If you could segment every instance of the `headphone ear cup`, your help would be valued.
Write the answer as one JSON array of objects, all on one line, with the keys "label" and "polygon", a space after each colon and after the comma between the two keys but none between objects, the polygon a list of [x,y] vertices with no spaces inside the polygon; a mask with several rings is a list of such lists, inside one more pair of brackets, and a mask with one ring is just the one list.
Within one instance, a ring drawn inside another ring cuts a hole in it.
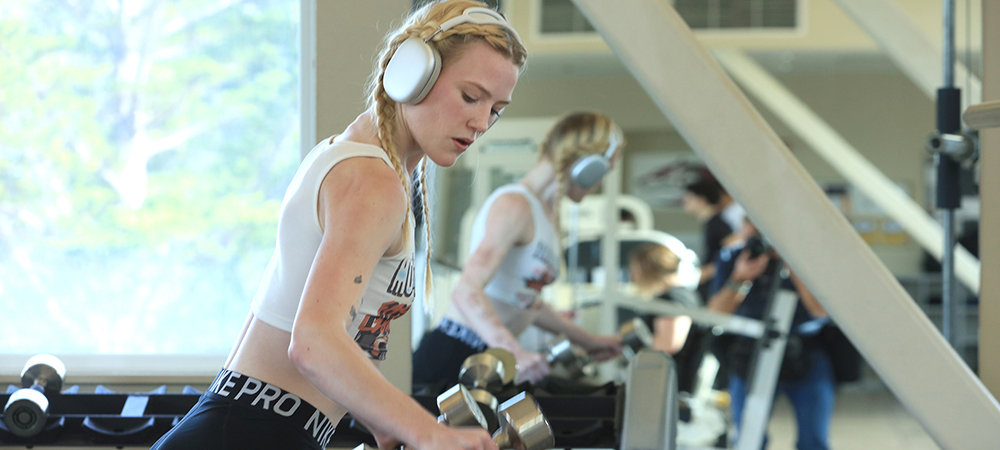
[{"label": "headphone ear cup", "polygon": [[383,86],[390,98],[399,103],[415,105],[421,101],[429,93],[440,73],[441,67],[441,57],[435,48],[419,39],[411,37],[407,39],[398,47],[388,63],[383,76]]},{"label": "headphone ear cup", "polygon": [[610,171],[610,164],[608,160],[601,155],[588,155],[575,163],[571,171],[571,178],[574,183],[583,188],[590,188],[600,181],[607,172]]}]

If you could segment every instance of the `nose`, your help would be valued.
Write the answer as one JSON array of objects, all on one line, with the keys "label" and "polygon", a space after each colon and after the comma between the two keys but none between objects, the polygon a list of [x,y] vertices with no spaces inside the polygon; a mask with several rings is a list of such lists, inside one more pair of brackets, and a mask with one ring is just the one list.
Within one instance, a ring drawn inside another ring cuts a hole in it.
[{"label": "nose", "polygon": [[491,124],[491,114],[489,108],[487,108],[485,113],[477,112],[469,121],[469,127],[473,129],[477,136],[481,135],[487,131]]}]

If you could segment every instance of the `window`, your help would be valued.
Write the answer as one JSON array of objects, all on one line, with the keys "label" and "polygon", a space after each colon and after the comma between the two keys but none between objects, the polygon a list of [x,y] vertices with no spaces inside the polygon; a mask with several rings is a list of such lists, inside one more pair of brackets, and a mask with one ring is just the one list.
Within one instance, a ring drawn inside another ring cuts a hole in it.
[{"label": "window", "polygon": [[[678,13],[693,30],[743,30],[747,29],[790,30],[797,28],[801,0],[670,0]],[[540,33],[545,34],[564,34],[595,33],[595,29],[570,0],[540,0],[541,4]]]},{"label": "window", "polygon": [[299,160],[299,2],[283,0],[32,0],[0,0],[0,203],[0,354],[226,354],[242,324],[260,277],[274,247],[278,207]]}]

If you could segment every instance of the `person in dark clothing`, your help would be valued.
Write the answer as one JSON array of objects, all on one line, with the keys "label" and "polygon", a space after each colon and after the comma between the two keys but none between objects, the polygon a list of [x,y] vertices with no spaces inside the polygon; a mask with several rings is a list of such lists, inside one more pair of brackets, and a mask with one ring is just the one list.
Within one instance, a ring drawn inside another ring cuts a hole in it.
[{"label": "person in dark clothing", "polygon": [[[717,261],[717,272],[712,284],[712,295],[708,302],[708,310],[762,320],[768,306],[770,287],[777,282],[782,283],[782,288],[796,292],[799,299],[793,318],[775,392],[786,395],[794,408],[798,429],[797,450],[829,450],[829,428],[834,408],[835,392],[835,380],[830,358],[823,347],[818,333],[829,320],[825,310],[793,271],[789,270],[789,278],[783,280],[777,277],[776,272],[767,270],[770,264],[781,257],[771,249],[758,256],[751,257],[748,245],[734,245],[723,250]],[[729,340],[725,355],[730,369],[728,390],[730,395],[732,420],[739,427],[741,422],[748,389],[753,356],[756,350],[756,340],[742,336]],[[741,233],[748,241],[758,235],[756,228],[747,220]]]},{"label": "person in dark clothing", "polygon": [[[701,306],[693,291],[688,295],[684,295],[686,288],[682,287],[677,273],[680,262],[680,257],[662,244],[648,242],[637,247],[629,253],[629,270],[631,281],[636,286],[638,296],[655,300],[674,302],[687,307],[695,308]],[[671,354],[678,368],[678,391],[692,393],[695,387],[698,368],[701,362],[703,330],[699,327],[692,327],[692,320],[686,316],[659,316],[649,314],[639,315],[653,332],[653,348]],[[632,312],[619,310],[619,320],[623,322],[638,315]]]},{"label": "person in dark clothing", "polygon": [[715,266],[714,262],[720,251],[731,238],[735,230],[725,219],[722,213],[724,207],[721,203],[724,191],[716,181],[707,178],[703,178],[686,186],[682,202],[684,210],[703,224],[704,247],[700,259],[702,263],[698,291],[704,301],[708,298],[710,282],[715,274]]}]

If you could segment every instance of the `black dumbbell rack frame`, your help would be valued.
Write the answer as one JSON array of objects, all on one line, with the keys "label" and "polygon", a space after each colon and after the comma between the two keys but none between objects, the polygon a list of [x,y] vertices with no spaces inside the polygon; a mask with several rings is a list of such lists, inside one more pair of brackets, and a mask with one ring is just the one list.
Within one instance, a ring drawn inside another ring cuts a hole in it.
[{"label": "black dumbbell rack frame", "polygon": [[[104,446],[122,448],[128,446],[150,446],[180,420],[197,401],[200,394],[142,393],[69,393],[76,390],[72,388],[60,394],[47,394],[49,405],[47,422],[43,430],[36,435],[28,437],[19,437],[12,434],[0,419],[0,447],[93,446]],[[624,390],[622,386],[609,383],[603,386],[590,387],[586,393],[554,393],[526,384],[509,387],[496,396],[502,402],[523,391],[531,393],[536,399],[553,429],[557,448],[617,448],[621,430],[621,419],[624,402]],[[352,424],[352,418],[348,414],[340,422],[330,442],[329,447],[352,447],[363,442],[374,445],[374,439]],[[435,396],[418,395],[413,398],[435,415],[439,413]],[[0,405],[6,405],[10,392],[0,395]]]}]

